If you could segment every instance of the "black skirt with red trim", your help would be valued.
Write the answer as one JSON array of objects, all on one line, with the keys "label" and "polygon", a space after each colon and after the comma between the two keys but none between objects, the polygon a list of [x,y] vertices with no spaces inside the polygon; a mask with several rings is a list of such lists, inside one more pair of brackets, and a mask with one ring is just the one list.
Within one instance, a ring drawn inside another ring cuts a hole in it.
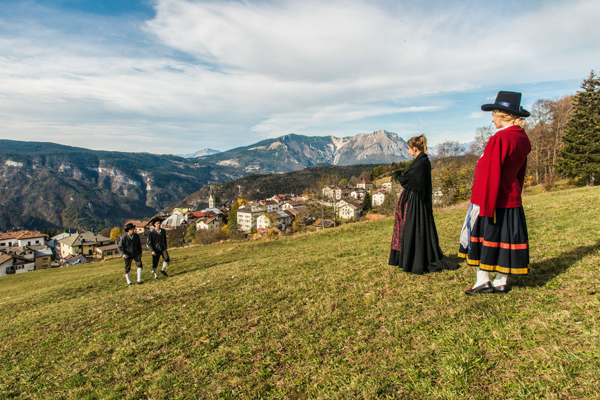
[{"label": "black skirt with red trim", "polygon": [[512,275],[526,275],[529,271],[529,251],[527,227],[523,206],[515,208],[496,208],[495,217],[478,217],[472,229],[468,248],[460,247],[458,256],[465,259],[468,265],[476,266],[483,270],[494,272],[499,272]]}]

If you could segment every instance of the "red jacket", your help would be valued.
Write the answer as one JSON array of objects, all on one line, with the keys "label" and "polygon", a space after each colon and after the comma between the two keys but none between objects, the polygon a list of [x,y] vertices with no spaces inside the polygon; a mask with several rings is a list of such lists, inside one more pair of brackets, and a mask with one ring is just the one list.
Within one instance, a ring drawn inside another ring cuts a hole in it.
[{"label": "red jacket", "polygon": [[525,132],[522,128],[513,125],[499,131],[491,137],[487,144],[483,155],[477,163],[472,191],[471,203],[480,205],[480,216],[493,217],[495,208],[516,208],[522,205],[521,193],[522,193],[528,155],[531,148],[530,142]]}]

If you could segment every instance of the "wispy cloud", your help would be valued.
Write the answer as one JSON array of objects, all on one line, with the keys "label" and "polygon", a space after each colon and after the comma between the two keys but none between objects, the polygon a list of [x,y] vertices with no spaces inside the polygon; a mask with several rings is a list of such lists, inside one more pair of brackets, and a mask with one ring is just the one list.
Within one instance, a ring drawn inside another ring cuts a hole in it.
[{"label": "wispy cloud", "polygon": [[[146,21],[133,18],[90,15],[71,18],[68,10],[33,9],[32,13],[0,18],[0,135],[46,141],[48,132],[62,141],[97,148],[131,149],[162,152],[165,146],[179,151],[204,147],[227,148],[294,131],[310,134],[338,134],[385,122],[395,117],[408,132],[419,128],[417,113],[428,112],[431,118],[446,119],[446,125],[456,126],[457,132],[468,131],[457,116],[445,113],[453,99],[472,91],[534,82],[583,78],[597,63],[600,33],[595,27],[600,17],[600,5],[597,1],[537,2],[517,9],[512,2],[484,5],[479,2],[376,2],[355,0],[343,1],[215,1],[155,0],[155,17]],[[467,121],[481,118],[482,114],[472,108],[462,114]]]}]

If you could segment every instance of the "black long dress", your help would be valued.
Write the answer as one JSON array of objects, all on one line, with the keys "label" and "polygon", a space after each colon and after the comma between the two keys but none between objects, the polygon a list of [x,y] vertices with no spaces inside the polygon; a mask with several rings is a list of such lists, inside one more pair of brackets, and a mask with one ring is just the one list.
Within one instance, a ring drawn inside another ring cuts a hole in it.
[{"label": "black long dress", "polygon": [[457,269],[459,265],[445,256],[439,246],[439,240],[433,216],[432,200],[431,164],[428,155],[421,152],[415,159],[399,180],[404,189],[399,199],[395,216],[395,222],[389,260],[389,265],[397,265],[405,271],[417,274]]}]

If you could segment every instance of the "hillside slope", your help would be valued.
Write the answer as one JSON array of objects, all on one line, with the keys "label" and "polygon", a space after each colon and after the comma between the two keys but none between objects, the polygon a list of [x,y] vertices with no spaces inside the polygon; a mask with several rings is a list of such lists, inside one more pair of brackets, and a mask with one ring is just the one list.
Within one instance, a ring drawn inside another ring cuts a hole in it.
[{"label": "hillside slope", "polygon": [[121,224],[126,218],[151,216],[168,205],[180,200],[208,183],[225,181],[241,177],[234,169],[221,166],[200,165],[196,161],[173,156],[158,156],[153,154],[97,151],[48,143],[0,140],[0,231],[20,227],[37,229],[71,227],[87,229],[98,229]]},{"label": "hillside slope", "polygon": [[[151,280],[149,268],[144,270],[145,285],[125,286],[120,260],[0,278],[0,346],[0,398],[273,398],[402,398],[419,399],[510,398],[597,398],[597,380],[600,375],[599,307],[600,303],[599,249],[600,187],[547,193],[524,198],[532,249],[531,276],[512,279],[513,289],[507,296],[489,295],[466,297],[462,291],[474,281],[474,270],[464,266],[458,270],[415,277],[387,265],[392,219],[358,223],[277,241],[231,243],[173,251],[169,279]],[[465,210],[456,209],[435,214],[443,251],[454,255]]]}]

